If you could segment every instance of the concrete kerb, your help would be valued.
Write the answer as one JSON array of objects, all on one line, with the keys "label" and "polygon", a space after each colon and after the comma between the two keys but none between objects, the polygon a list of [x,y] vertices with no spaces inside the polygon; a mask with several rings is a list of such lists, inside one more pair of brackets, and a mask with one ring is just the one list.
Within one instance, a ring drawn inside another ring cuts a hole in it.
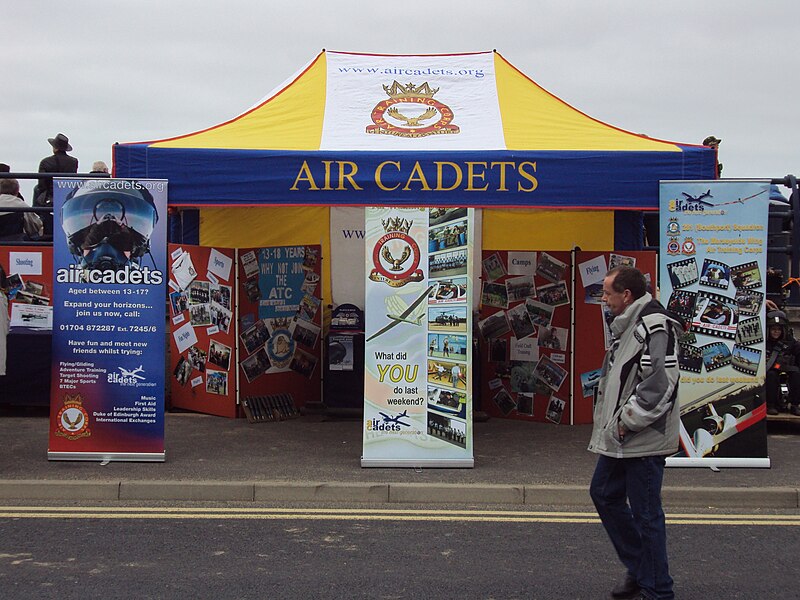
[{"label": "concrete kerb", "polygon": [[[101,500],[114,501],[213,501],[361,503],[434,504],[482,504],[592,507],[587,486],[472,484],[284,482],[278,481],[253,482],[249,481],[124,481],[0,480],[0,500],[38,500],[71,501]],[[664,506],[671,511],[693,508],[751,509],[800,509],[800,489],[788,487],[750,488],[724,487],[709,488],[695,487],[667,487],[663,489]]]}]

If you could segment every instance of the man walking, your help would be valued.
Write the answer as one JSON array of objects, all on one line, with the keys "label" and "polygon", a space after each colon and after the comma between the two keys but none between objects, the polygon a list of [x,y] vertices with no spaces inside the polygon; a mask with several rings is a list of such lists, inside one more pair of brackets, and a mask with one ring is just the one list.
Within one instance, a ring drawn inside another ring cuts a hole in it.
[{"label": "man walking", "polygon": [[661,490],[666,456],[675,453],[678,448],[680,410],[677,401],[678,373],[677,340],[683,329],[679,317],[666,311],[646,290],[646,280],[641,272],[632,267],[618,267],[610,270],[603,282],[603,300],[614,318],[611,324],[612,344],[605,358],[597,394],[592,437],[588,450],[600,454],[589,491],[602,522],[621,561],[627,570],[624,581],[610,592],[615,599],[636,598],[658,600],[674,598],[673,583],[668,568],[665,519],[661,503]]}]

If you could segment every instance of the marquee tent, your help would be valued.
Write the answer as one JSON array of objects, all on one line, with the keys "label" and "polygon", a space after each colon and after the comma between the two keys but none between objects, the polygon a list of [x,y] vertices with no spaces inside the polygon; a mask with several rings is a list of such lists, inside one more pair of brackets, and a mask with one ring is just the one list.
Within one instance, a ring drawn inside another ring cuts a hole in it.
[{"label": "marquee tent", "polygon": [[255,206],[418,205],[556,209],[657,209],[659,179],[715,179],[716,155],[712,148],[657,140],[622,130],[587,116],[540,87],[495,52],[436,55],[384,55],[323,51],[308,65],[250,109],[228,121],[197,132],[157,141],[114,145],[114,168],[116,177],[168,178],[171,206]]}]

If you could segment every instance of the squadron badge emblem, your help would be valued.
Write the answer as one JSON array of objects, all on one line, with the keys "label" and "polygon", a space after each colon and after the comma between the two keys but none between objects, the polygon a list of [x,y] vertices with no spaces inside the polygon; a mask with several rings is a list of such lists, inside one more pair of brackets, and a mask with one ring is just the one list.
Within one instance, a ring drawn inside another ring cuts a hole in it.
[{"label": "squadron badge emblem", "polygon": [[425,276],[419,267],[421,256],[418,244],[409,234],[413,221],[400,217],[391,217],[381,222],[386,233],[377,242],[373,250],[372,257],[374,266],[368,278],[377,282],[384,282],[393,287],[402,287],[408,283],[421,281]]},{"label": "squadron badge emblem", "polygon": [[459,134],[460,128],[453,124],[453,111],[446,105],[432,98],[440,89],[434,89],[426,82],[420,85],[410,83],[403,85],[394,80],[391,86],[383,85],[384,90],[390,99],[379,102],[372,110],[371,117],[373,124],[366,127],[366,133],[390,135],[409,138],[425,137],[430,135],[451,134]]}]

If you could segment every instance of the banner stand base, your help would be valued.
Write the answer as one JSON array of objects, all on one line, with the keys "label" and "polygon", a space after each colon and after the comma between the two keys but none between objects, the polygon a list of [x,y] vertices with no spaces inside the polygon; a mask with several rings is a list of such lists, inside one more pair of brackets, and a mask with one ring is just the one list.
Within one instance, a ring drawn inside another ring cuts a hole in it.
[{"label": "banner stand base", "polygon": [[374,459],[361,457],[361,467],[396,468],[474,468],[474,458],[436,459]]},{"label": "banner stand base", "polygon": [[674,467],[709,468],[716,471],[720,468],[771,468],[770,457],[758,458],[742,458],[734,457],[722,458],[716,457],[706,458],[684,457],[667,457],[666,462],[666,467]]},{"label": "banner stand base", "polygon": [[165,462],[165,453],[115,453],[93,452],[52,452],[48,451],[48,460],[59,461],[80,461],[117,462]]}]

